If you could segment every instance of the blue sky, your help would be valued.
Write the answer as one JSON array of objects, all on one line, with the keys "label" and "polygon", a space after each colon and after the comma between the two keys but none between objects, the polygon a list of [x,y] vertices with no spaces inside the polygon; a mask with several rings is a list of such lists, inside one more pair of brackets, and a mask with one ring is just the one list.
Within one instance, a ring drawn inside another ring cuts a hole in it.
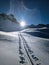
[{"label": "blue sky", "polygon": [[[11,3],[11,6],[14,6],[14,8],[11,7],[11,9],[15,9],[13,10],[15,11],[12,10],[12,12],[20,23],[22,19],[23,20],[28,24],[38,24],[42,23],[47,24],[49,23],[49,0],[14,0],[13,5]],[[0,0],[0,13],[3,13],[1,12],[5,13],[4,12],[7,13],[7,14],[10,13],[10,5],[10,1],[12,2],[12,0],[5,0]]]}]

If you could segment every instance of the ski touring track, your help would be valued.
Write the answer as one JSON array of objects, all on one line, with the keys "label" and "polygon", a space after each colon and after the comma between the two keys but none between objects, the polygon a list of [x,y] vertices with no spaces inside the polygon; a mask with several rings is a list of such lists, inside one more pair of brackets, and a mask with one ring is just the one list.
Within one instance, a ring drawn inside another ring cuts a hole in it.
[{"label": "ski touring track", "polygon": [[[21,58],[20,63],[22,64],[26,63],[25,59],[23,56],[23,54],[27,53],[26,54],[29,60],[28,62],[32,63],[30,64],[33,65],[41,65],[41,62],[39,62],[39,58],[34,55],[34,51],[32,50],[31,49],[28,44],[26,40],[24,38],[21,33],[18,34],[19,40],[19,48],[20,60]],[[22,45],[23,44],[25,52],[22,51],[22,47],[23,49]],[[23,41],[22,43],[20,42]],[[24,64],[26,65],[28,64]]]}]

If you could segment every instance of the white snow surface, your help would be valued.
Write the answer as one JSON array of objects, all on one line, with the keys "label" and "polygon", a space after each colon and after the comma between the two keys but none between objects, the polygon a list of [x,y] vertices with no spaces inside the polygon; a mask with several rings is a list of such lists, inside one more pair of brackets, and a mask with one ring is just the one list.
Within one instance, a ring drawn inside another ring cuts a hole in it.
[{"label": "white snow surface", "polygon": [[[20,57],[21,55],[19,54],[19,43],[20,41],[19,41],[19,37],[18,35],[20,32],[2,32],[2,31],[0,31],[0,65],[32,65],[28,57],[27,53],[26,52],[24,48],[23,41],[22,38],[20,37],[21,38],[21,46],[22,46],[22,51],[24,53],[24,55],[22,55],[25,58],[25,63],[22,64],[22,63],[20,63],[20,61],[21,60]],[[31,58],[33,60],[33,63],[35,65],[39,64],[39,65],[49,65],[49,39],[46,39],[46,38],[40,38],[40,37],[32,36],[32,35],[23,32],[22,30],[21,35],[23,36],[31,50],[33,51],[32,55],[33,55],[39,59],[38,61],[35,61],[36,60]],[[33,29],[31,30],[30,28],[29,31],[31,31],[34,32],[35,30]],[[29,54],[30,56],[31,57],[31,55]],[[27,29],[26,31],[28,31]],[[28,52],[29,53],[29,52]],[[39,63],[40,63],[40,64]]]}]

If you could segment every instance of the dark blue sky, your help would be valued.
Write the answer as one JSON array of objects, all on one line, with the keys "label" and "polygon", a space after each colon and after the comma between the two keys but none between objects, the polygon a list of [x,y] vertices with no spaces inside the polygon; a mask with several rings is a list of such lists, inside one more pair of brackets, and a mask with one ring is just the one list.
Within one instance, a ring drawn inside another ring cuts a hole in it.
[{"label": "dark blue sky", "polygon": [[[12,9],[15,9],[12,12],[20,23],[21,20],[24,20],[27,24],[39,24],[40,23],[48,24],[49,23],[49,0],[14,0],[14,2],[13,3],[14,5],[11,4],[11,6],[10,6],[10,0],[0,0],[0,13],[3,12],[7,13],[7,14],[10,13],[10,7],[12,11]],[[14,8],[11,7],[14,6]],[[11,0],[12,1],[12,0]],[[23,2],[22,2],[23,1]]]}]

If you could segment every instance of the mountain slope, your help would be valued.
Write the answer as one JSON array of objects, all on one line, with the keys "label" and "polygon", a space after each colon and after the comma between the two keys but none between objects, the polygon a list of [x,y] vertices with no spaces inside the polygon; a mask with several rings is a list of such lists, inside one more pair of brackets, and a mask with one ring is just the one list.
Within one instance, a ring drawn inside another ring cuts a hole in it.
[{"label": "mountain slope", "polygon": [[11,15],[7,15],[3,13],[1,14],[0,15],[0,31],[15,31],[20,30],[20,26],[18,21],[17,23],[17,19],[13,16],[15,15],[9,14]]}]

